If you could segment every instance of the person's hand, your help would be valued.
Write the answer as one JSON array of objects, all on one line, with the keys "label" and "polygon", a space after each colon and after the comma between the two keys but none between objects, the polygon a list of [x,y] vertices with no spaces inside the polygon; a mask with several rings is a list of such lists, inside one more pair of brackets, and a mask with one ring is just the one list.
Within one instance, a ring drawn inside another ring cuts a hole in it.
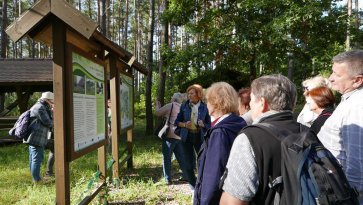
[{"label": "person's hand", "polygon": [[198,120],[198,126],[204,128],[204,124],[202,120]]},{"label": "person's hand", "polygon": [[187,121],[185,124],[185,127],[189,129],[191,128],[191,121]]}]

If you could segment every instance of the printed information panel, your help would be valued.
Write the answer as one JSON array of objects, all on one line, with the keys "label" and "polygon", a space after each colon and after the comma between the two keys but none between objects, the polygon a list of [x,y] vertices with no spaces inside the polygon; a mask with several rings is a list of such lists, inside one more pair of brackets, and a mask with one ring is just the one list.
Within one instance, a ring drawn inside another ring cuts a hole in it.
[{"label": "printed information panel", "polygon": [[120,78],[121,85],[120,86],[120,93],[121,91],[120,98],[121,108],[120,112],[121,116],[121,128],[122,130],[132,126],[133,124],[133,105],[134,107],[133,100],[133,78],[129,76],[125,75],[121,73]]},{"label": "printed information panel", "polygon": [[105,91],[104,80],[105,74],[104,67],[82,56],[77,53],[73,52],[72,55],[73,81],[73,100],[74,122],[74,151],[76,152],[105,139]]}]

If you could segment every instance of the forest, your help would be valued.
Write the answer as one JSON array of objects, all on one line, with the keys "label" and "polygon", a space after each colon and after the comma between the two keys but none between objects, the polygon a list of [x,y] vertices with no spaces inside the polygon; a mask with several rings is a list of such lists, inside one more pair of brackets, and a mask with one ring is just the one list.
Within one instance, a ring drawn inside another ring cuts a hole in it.
[{"label": "forest", "polygon": [[[363,17],[362,2],[357,0],[210,0],[66,0],[74,7],[99,24],[99,30],[108,38],[133,54],[150,72],[146,77],[135,71],[135,116],[146,117],[146,133],[153,133],[153,103],[157,99],[163,104],[168,101],[173,92],[179,91],[184,92],[189,84],[198,83],[205,87],[216,81],[226,81],[238,89],[249,85],[252,80],[261,75],[273,73],[280,73],[289,77],[299,88],[302,80],[318,74],[329,75],[331,67],[331,57],[345,50],[363,48],[363,30],[362,21]],[[1,32],[0,58],[52,58],[52,49],[41,43],[25,38],[17,42],[12,42],[4,31],[8,25],[34,4],[36,0],[1,0],[0,22]],[[3,108],[6,94],[1,94],[0,99],[1,111]]]}]

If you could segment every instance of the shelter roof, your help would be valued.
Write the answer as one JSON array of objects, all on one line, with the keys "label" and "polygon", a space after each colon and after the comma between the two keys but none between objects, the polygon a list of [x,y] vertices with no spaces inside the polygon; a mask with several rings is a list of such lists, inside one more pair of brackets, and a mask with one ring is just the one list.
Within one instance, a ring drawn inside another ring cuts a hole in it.
[{"label": "shelter roof", "polygon": [[[54,16],[58,18],[68,25],[72,29],[77,32],[84,38],[93,41],[94,43],[101,44],[104,49],[117,55],[119,59],[140,72],[144,74],[148,74],[148,70],[143,65],[138,62],[134,61],[134,56],[125,49],[108,39],[97,30],[99,25],[91,20],[91,19],[78,10],[74,8],[67,2],[63,0],[38,0],[31,8],[25,12],[10,25],[6,28],[6,32],[10,37],[15,42],[28,35],[38,41],[45,43],[51,47],[52,31],[52,21]],[[80,39],[72,39],[76,41]],[[92,45],[89,49],[93,49]]]},{"label": "shelter roof", "polygon": [[27,90],[36,91],[48,90],[52,88],[53,82],[53,68],[52,63],[54,62],[50,59],[0,59],[0,92],[11,92],[16,91],[16,88],[21,86],[23,87],[27,87]]}]

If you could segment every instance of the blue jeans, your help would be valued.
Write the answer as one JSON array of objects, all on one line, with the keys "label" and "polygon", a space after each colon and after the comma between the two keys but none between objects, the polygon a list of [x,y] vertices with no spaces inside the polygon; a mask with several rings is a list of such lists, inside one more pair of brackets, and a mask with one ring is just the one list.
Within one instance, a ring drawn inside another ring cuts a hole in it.
[{"label": "blue jeans", "polygon": [[200,135],[200,133],[188,133],[188,136],[185,142],[182,142],[183,154],[182,158],[183,164],[183,169],[182,167],[183,172],[183,176],[187,179],[192,189],[194,189],[196,182],[195,169],[196,171],[196,156],[201,146],[202,142]]},{"label": "blue jeans", "polygon": [[30,170],[33,180],[33,181],[37,181],[41,180],[40,174],[40,170],[41,164],[44,158],[44,148],[42,147],[37,146],[29,145],[29,164]]},{"label": "blue jeans", "polygon": [[163,164],[163,175],[165,179],[167,182],[171,182],[172,177],[171,170],[171,165],[172,157],[173,151],[178,162],[180,167],[184,174],[183,167],[183,162],[184,164],[183,155],[183,149],[181,140],[176,139],[172,138],[169,138],[162,141]]}]

